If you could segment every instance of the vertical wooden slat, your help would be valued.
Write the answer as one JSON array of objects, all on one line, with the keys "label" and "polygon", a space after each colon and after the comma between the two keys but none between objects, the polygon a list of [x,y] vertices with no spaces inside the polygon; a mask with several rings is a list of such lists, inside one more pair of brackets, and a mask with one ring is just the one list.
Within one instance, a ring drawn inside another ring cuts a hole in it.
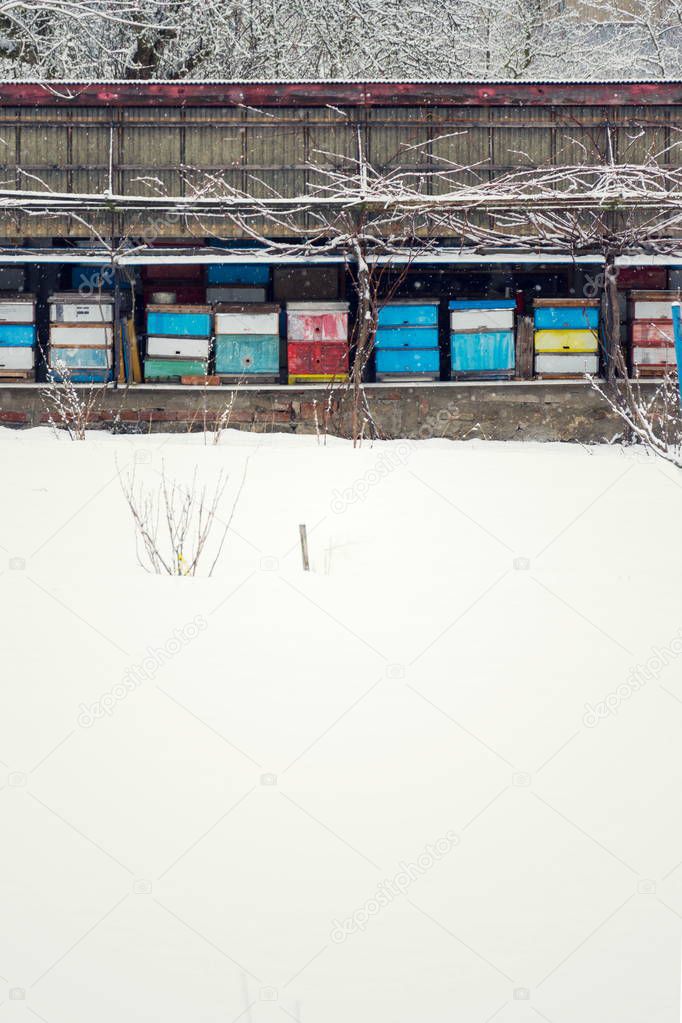
[{"label": "vertical wooden slat", "polygon": [[534,371],[534,336],[533,321],[530,316],[518,317],[516,333],[516,379],[527,380],[532,379]]}]

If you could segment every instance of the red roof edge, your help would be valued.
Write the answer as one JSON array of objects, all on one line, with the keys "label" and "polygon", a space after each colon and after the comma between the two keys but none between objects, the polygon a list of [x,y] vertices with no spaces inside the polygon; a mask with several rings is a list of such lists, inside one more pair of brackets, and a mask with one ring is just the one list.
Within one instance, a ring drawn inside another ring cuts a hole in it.
[{"label": "red roof edge", "polygon": [[186,82],[121,81],[105,83],[66,83],[0,82],[0,104],[7,106],[92,106],[96,107],[149,106],[233,106],[256,107],[317,106],[496,106],[581,105],[614,106],[629,104],[649,106],[682,104],[682,81],[641,82],[265,82]]}]

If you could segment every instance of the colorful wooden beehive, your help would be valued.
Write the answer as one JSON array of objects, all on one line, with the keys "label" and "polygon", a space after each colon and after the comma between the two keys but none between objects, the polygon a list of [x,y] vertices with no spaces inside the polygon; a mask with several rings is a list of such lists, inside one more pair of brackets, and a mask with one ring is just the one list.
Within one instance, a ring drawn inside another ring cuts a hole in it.
[{"label": "colorful wooden beehive", "polygon": [[22,265],[12,264],[0,265],[0,291],[7,292],[15,294],[24,292],[26,277],[26,273],[25,269]]},{"label": "colorful wooden beehive", "polygon": [[161,303],[161,299],[154,299],[156,294],[165,293],[171,296],[166,302],[182,305],[202,305],[206,303],[206,287],[204,279],[204,267],[200,264],[187,263],[181,264],[158,263],[143,266],[142,273],[143,296],[146,305]]},{"label": "colorful wooden beehive", "polygon": [[113,297],[109,294],[96,293],[86,296],[77,291],[53,294],[49,299],[50,325],[48,360],[48,375],[51,380],[60,381],[66,374],[74,383],[105,383],[111,380],[113,375]]},{"label": "colorful wooden beehive", "polygon": [[333,301],[313,302],[286,302],[287,334],[288,380],[290,384],[339,381],[348,379],[349,369],[348,316],[348,303]]},{"label": "colorful wooden beehive", "polygon": [[279,305],[262,303],[255,306],[240,304],[220,304],[215,309],[215,373],[225,381],[264,382],[278,382],[280,369]]},{"label": "colorful wooden beehive", "polygon": [[649,291],[631,291],[630,296],[630,340],[633,376],[638,377],[656,377],[664,375],[669,369],[676,367],[676,358],[672,314],[672,302],[677,300],[677,292]]},{"label": "colorful wooden beehive", "polygon": [[438,300],[411,300],[405,299],[386,304],[379,311],[375,343],[375,363],[377,380],[404,379],[408,378],[423,379],[440,379],[440,357],[438,324],[439,304]]},{"label": "colorful wooden beehive", "polygon": [[206,269],[206,280],[207,284],[206,299],[210,304],[227,303],[241,304],[250,303],[262,303],[266,301],[270,278],[270,267],[265,264],[244,264],[229,263],[225,264],[209,264]]},{"label": "colorful wooden beehive", "polygon": [[36,328],[35,323],[35,296],[27,293],[10,294],[2,293],[0,297],[0,377],[6,379],[29,380],[35,379]]},{"label": "colorful wooden beehive", "polygon": [[69,268],[70,284],[71,289],[78,292],[81,297],[90,295],[102,290],[110,291],[114,288],[115,277],[112,265],[94,264],[73,265]]},{"label": "colorful wooden beehive", "polygon": [[580,378],[586,375],[597,375],[599,368],[599,300],[563,298],[539,299],[534,299],[534,342],[536,375],[542,378]]},{"label": "colorful wooden beehive", "polygon": [[213,328],[213,311],[209,305],[162,305],[147,305],[147,340],[144,373],[146,380],[177,382],[183,377],[207,376]]},{"label": "colorful wooden beehive", "polygon": [[468,378],[491,379],[504,379],[513,375],[515,367],[515,343],[514,320],[516,303],[512,300],[493,299],[489,300],[454,300],[449,303],[451,371],[452,379]]},{"label": "colorful wooden beehive", "polygon": [[656,289],[663,290],[667,287],[668,270],[666,266],[624,266],[617,269],[617,286],[620,291],[628,291],[632,289]]}]

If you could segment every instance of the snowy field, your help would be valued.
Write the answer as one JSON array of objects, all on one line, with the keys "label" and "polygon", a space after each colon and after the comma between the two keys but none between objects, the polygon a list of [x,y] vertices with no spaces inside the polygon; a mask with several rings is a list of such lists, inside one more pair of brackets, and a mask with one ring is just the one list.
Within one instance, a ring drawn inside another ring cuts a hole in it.
[{"label": "snowy field", "polygon": [[[354,452],[346,442],[230,433],[215,447],[196,437],[91,437],[77,444],[44,430],[0,433],[4,487],[0,515],[2,631],[0,914],[0,1021],[63,1023],[287,1023],[539,1023],[678,1023],[682,918],[682,756],[681,474],[639,454],[608,448],[445,442],[385,443]],[[133,528],[116,473],[136,461],[140,479],[157,480],[162,458],[173,478],[213,481],[221,467],[231,475],[222,513],[226,516],[249,459],[231,533],[212,579],[146,575],[136,562]],[[309,525],[312,572],[301,571],[298,523]]]}]

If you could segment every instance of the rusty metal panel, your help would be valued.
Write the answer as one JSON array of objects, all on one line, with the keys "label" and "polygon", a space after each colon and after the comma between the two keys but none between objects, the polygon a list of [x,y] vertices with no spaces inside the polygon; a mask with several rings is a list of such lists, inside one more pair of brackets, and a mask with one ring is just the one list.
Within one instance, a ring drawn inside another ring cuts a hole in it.
[{"label": "rusty metal panel", "polygon": [[156,109],[163,106],[180,108],[186,105],[260,107],[390,106],[528,106],[619,106],[630,104],[661,106],[682,104],[682,81],[560,82],[547,81],[355,82],[340,81],[268,82],[222,81],[202,83],[194,81],[156,82],[135,80],[92,83],[62,83],[59,90],[39,82],[0,82],[0,103],[34,107],[87,106],[127,107],[131,105]]}]

